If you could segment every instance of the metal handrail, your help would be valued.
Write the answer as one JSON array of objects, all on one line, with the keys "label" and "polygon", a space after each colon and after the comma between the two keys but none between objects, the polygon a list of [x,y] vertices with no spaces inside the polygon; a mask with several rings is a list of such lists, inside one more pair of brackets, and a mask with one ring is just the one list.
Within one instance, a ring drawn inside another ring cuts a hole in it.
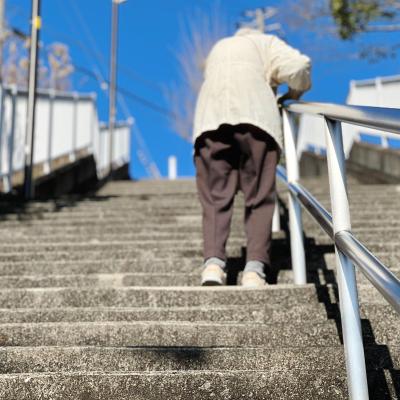
[{"label": "metal handrail", "polygon": [[400,280],[376,257],[359,241],[354,236],[351,232],[347,232],[343,231],[336,234],[335,237],[335,243],[341,252],[347,256],[360,270],[382,295],[393,307],[400,315]]},{"label": "metal handrail", "polygon": [[289,183],[287,177],[286,172],[282,166],[277,166],[277,176],[299,200],[305,208],[310,214],[319,224],[328,235],[330,238],[334,239],[332,217],[328,211],[299,183]]},{"label": "metal handrail", "polygon": [[385,131],[391,132],[396,134],[400,134],[400,109],[390,108],[385,108],[365,106],[341,105],[325,103],[287,102],[285,105],[286,109],[291,112],[303,114],[311,114],[321,116],[333,120]]},{"label": "metal handrail", "polygon": [[375,256],[350,232],[344,231],[338,233],[334,236],[333,229],[332,216],[315,198],[315,197],[300,184],[289,184],[287,180],[286,172],[282,166],[279,166],[277,170],[277,176],[298,199],[309,213],[317,222],[335,243],[341,252],[351,259],[351,260],[375,287],[400,315],[400,280]]},{"label": "metal handrail", "polygon": [[[291,102],[284,105],[283,120],[287,176],[282,169],[278,169],[277,176],[285,181],[289,189],[289,200],[288,204],[289,214],[291,253],[294,281],[297,285],[306,283],[306,269],[302,227],[301,204],[305,207],[324,230],[333,240],[335,245],[340,309],[349,391],[349,397],[354,400],[369,400],[368,387],[360,315],[360,310],[354,265],[356,265],[395,309],[400,313],[400,281],[370,252],[352,234],[349,202],[347,190],[345,159],[343,144],[342,122],[400,134],[400,110],[396,109],[316,103]],[[310,193],[298,183],[299,177],[299,164],[297,155],[298,129],[293,118],[293,113],[313,115],[323,117],[327,150],[327,158],[332,215],[328,213]]]}]

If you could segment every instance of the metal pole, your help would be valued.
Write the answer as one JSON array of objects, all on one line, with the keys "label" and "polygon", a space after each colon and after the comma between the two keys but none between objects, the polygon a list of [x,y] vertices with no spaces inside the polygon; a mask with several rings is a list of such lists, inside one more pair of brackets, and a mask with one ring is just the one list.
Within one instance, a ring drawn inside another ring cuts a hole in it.
[{"label": "metal pole", "polygon": [[32,13],[31,30],[30,53],[29,76],[28,101],[27,110],[25,156],[24,194],[26,199],[32,199],[34,195],[33,172],[34,142],[35,118],[36,100],[37,77],[38,63],[38,45],[40,36],[41,20],[40,12],[41,0],[32,0]]},{"label": "metal pole", "polygon": [[[302,218],[301,211],[301,205],[296,197],[289,191],[289,216],[290,238],[291,256],[294,279],[294,284],[306,284],[306,275],[305,254],[303,236]],[[299,168],[296,147],[296,142],[297,136],[295,127],[291,115],[288,111],[284,110],[283,115],[284,130],[285,150],[288,183],[297,183],[299,179]]]},{"label": "metal pole", "polygon": [[5,18],[6,0],[0,0],[0,82],[4,81],[2,80],[3,75],[3,61],[4,63],[3,56],[4,44],[6,36],[5,22]]},{"label": "metal pole", "polygon": [[70,153],[69,158],[70,162],[72,162],[76,161],[78,133],[78,103],[79,97],[78,93],[74,92],[73,97],[73,104],[72,133],[72,149]]},{"label": "metal pole", "polygon": [[119,14],[118,16],[119,8],[119,0],[112,0],[112,22],[111,45],[110,75],[109,102],[109,135],[110,133],[109,142],[109,162],[110,160],[109,169],[111,174],[113,167],[113,146],[114,142],[113,137],[116,119],[116,96],[117,74],[117,61],[118,39],[118,26]]},{"label": "metal pole", "polygon": [[[350,400],[368,400],[368,390],[365,361],[360,318],[357,287],[354,267],[348,258],[341,253],[335,245],[336,255],[339,296],[343,336],[345,351],[348,383]],[[350,215],[346,180],[345,159],[343,147],[341,123],[325,118],[326,128],[326,137],[329,178],[334,234],[351,230]]]},{"label": "metal pole", "polygon": [[3,171],[3,158],[5,153],[4,148],[5,145],[4,140],[5,140],[4,135],[4,125],[5,103],[5,91],[4,86],[0,86],[0,91],[1,89],[0,96],[0,176],[2,175]]},{"label": "metal pole", "polygon": [[11,126],[9,138],[8,149],[8,155],[9,153],[8,162],[8,175],[6,180],[5,191],[9,193],[12,189],[13,168],[14,152],[15,133],[16,127],[16,117],[17,99],[17,95],[18,91],[16,85],[14,85],[11,90],[11,105],[12,109],[11,114]]},{"label": "metal pole", "polygon": [[95,131],[96,125],[96,108],[95,110],[96,94],[92,92],[91,111],[91,141],[90,150],[97,160],[98,152],[96,155],[96,151],[98,151],[98,147],[96,144],[96,140],[98,141],[99,137],[99,133],[97,131],[97,136]]},{"label": "metal pole", "polygon": [[278,198],[276,198],[275,204],[274,215],[273,213],[272,232],[275,233],[280,232],[281,228],[280,219],[280,208]]},{"label": "metal pole", "polygon": [[49,109],[48,132],[48,140],[47,157],[47,161],[45,164],[44,174],[48,174],[51,172],[52,166],[52,158],[53,136],[54,114],[54,107],[55,93],[54,89],[51,89],[49,93]]},{"label": "metal pole", "polygon": [[168,176],[169,180],[176,180],[177,178],[177,160],[176,156],[170,156],[168,159]]}]

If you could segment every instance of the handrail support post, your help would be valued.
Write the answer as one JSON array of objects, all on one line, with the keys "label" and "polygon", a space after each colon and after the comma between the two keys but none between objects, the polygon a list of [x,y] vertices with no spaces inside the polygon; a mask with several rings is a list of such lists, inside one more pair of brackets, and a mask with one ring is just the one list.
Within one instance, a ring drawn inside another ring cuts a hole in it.
[{"label": "handrail support post", "polygon": [[[347,371],[350,400],[365,400],[369,399],[364,351],[362,335],[355,270],[350,260],[335,246],[340,307]],[[341,122],[335,121],[325,118],[328,167],[334,233],[351,230],[350,213],[347,191],[345,163],[342,134]]]},{"label": "handrail support post", "polygon": [[[301,209],[301,205],[297,198],[289,191],[288,207],[289,211],[290,243],[291,251],[291,257],[294,279],[294,283],[299,285],[306,284],[306,269],[303,230]],[[296,146],[297,134],[292,115],[284,109],[283,114],[285,151],[288,183],[297,183],[299,179],[299,166]]]}]

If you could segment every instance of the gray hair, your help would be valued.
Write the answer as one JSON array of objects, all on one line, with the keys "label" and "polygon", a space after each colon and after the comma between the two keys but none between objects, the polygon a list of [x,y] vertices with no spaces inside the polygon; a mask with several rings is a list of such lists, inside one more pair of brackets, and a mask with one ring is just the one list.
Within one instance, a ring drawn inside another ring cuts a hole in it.
[{"label": "gray hair", "polygon": [[243,28],[238,29],[235,34],[235,36],[244,36],[251,35],[260,34],[264,33],[257,29],[247,27],[243,27]]}]

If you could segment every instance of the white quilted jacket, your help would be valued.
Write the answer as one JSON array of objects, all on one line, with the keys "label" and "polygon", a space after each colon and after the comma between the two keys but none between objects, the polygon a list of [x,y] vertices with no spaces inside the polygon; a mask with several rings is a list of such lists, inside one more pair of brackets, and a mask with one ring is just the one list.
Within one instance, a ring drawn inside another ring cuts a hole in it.
[{"label": "white quilted jacket", "polygon": [[222,124],[229,124],[234,125],[242,123],[252,124],[262,129],[271,135],[282,148],[283,144],[281,122],[274,91],[280,84],[287,83],[290,88],[302,91],[308,90],[311,85],[310,71],[311,67],[310,59],[275,36],[261,33],[251,29],[240,29],[235,36],[222,39],[212,49],[207,59],[205,71],[205,79],[198,97],[195,115],[194,128],[194,141],[203,133],[215,130]]}]

